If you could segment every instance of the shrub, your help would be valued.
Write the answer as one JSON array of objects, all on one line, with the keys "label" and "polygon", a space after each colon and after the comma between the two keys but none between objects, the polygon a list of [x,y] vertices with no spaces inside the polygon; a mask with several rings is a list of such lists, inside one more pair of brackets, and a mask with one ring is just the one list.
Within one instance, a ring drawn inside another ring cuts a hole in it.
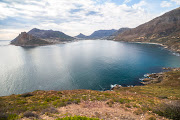
[{"label": "shrub", "polygon": [[133,112],[133,113],[137,115],[143,114],[143,111],[140,109],[138,109]]},{"label": "shrub", "polygon": [[73,116],[75,117],[71,117],[59,118],[55,120],[100,120],[97,118],[90,118],[82,116]]},{"label": "shrub", "polygon": [[153,110],[153,112],[157,113],[158,115],[162,116],[175,120],[179,120],[180,116],[180,101],[173,101],[175,102],[161,104],[160,106]]},{"label": "shrub", "polygon": [[109,108],[110,106],[111,108],[114,103],[114,101],[113,100],[109,100],[106,104],[108,104]]},{"label": "shrub", "polygon": [[18,115],[16,114],[0,114],[0,120],[14,120],[18,119]]},{"label": "shrub", "polygon": [[131,108],[130,104],[128,104],[124,105],[128,108]]},{"label": "shrub", "polygon": [[34,95],[30,93],[25,93],[19,96],[22,97],[29,97]]},{"label": "shrub", "polygon": [[147,119],[150,120],[155,120],[157,119],[153,116],[151,116]]},{"label": "shrub", "polygon": [[41,114],[42,112],[42,114],[49,113],[58,113],[58,110],[57,109],[53,107],[49,107],[49,108],[42,110]]},{"label": "shrub", "polygon": [[38,115],[29,111],[25,112],[23,115],[23,117],[28,117],[26,118],[33,117],[38,118]]}]

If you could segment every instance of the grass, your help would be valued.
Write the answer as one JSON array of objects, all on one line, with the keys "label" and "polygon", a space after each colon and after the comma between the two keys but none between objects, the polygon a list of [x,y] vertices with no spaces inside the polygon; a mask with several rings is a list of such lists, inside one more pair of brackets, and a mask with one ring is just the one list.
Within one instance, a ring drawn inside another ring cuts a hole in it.
[{"label": "grass", "polygon": [[[55,91],[42,91],[38,90],[33,92],[20,95],[12,95],[8,96],[0,97],[0,113],[3,113],[3,115],[0,115],[0,120],[4,116],[14,118],[21,116],[19,115],[28,111],[35,111],[37,114],[51,112],[56,108],[66,106],[70,104],[78,104],[82,101],[107,101],[107,106],[112,107],[116,103],[121,104],[124,108],[131,109],[137,109],[133,112],[136,114],[141,114],[146,112],[151,111],[165,117],[169,118],[176,119],[176,117],[180,115],[179,108],[166,105],[165,104],[165,101],[177,101],[179,104],[180,96],[180,71],[172,71],[164,74],[165,78],[161,83],[151,84],[144,86],[126,87],[113,91],[105,91],[81,90],[77,90]],[[82,120],[88,120],[91,118],[82,118]],[[72,117],[73,120],[81,116]],[[62,119],[64,120],[69,119],[71,120],[71,117]],[[55,108],[51,110],[48,110],[48,108]],[[165,105],[166,107],[161,107]]]}]

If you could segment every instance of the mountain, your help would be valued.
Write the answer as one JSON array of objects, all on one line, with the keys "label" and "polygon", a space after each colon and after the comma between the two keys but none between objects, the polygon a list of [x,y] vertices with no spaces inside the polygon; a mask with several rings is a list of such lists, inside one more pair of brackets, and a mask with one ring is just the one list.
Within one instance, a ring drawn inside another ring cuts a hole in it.
[{"label": "mountain", "polygon": [[113,34],[107,37],[108,40],[112,40],[119,34],[126,31],[132,29],[130,28],[121,28],[118,30]]},{"label": "mountain", "polygon": [[74,37],[78,38],[82,38],[81,39],[89,37],[81,33],[78,35]]},{"label": "mountain", "polygon": [[133,42],[146,42],[159,43],[164,45],[168,48],[174,51],[179,52],[180,52],[180,7],[164,14],[163,15],[156,18],[135,28],[133,29],[131,29],[119,34],[115,37],[115,40]]},{"label": "mountain", "polygon": [[114,29],[111,30],[99,30],[94,32],[89,36],[87,37],[90,39],[99,39],[107,37],[112,35],[116,32],[118,31]]},{"label": "mountain", "polygon": [[31,30],[27,33],[29,34],[39,38],[46,39],[53,39],[61,41],[65,41],[74,40],[74,38],[63,33],[64,32],[49,30],[42,30],[35,28]]},{"label": "mountain", "polygon": [[118,31],[113,34],[114,35],[116,36],[117,35],[131,29],[132,28],[120,28]]},{"label": "mountain", "polygon": [[22,33],[18,35],[15,39],[11,41],[11,44],[19,46],[33,46],[31,45],[35,46],[42,45],[52,44],[52,43],[41,39],[33,36],[25,32],[20,32]]},{"label": "mountain", "polygon": [[59,43],[65,41],[70,41],[76,39],[74,38],[63,33],[64,32],[49,30],[42,30],[35,28],[31,30],[27,33],[25,32],[21,32],[21,34],[15,38],[15,39],[11,41],[11,44],[19,46],[36,46],[41,45],[54,44]]}]

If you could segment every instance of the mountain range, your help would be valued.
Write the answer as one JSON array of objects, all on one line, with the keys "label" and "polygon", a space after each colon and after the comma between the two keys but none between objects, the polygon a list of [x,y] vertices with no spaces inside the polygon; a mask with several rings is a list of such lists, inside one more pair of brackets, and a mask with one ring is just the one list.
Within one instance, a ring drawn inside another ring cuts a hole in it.
[{"label": "mountain range", "polygon": [[67,35],[62,32],[58,31],[48,30],[42,30],[35,28],[31,30],[27,33],[23,32],[10,43],[12,44],[21,46],[32,45],[40,45],[53,44],[62,42],[67,41],[71,41],[75,39],[107,39],[119,41],[134,42],[158,43],[163,45],[170,49],[170,50],[175,51],[180,53],[180,7],[176,9],[175,9],[155,18],[154,19],[135,28],[121,28],[118,30],[113,29],[111,30],[98,30],[94,32],[90,35],[89,36],[83,35],[81,32],[78,36],[72,37]]},{"label": "mountain range", "polygon": [[81,32],[79,35],[75,36],[77,39],[102,39],[110,36],[116,33],[118,31],[114,29],[110,30],[99,30],[95,31],[90,35],[89,36],[83,35]]}]

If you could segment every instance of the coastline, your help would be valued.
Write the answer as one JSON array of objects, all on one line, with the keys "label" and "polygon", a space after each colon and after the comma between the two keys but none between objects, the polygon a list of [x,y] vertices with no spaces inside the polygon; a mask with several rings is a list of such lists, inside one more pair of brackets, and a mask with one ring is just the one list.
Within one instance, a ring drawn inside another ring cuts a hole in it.
[{"label": "coastline", "polygon": [[177,53],[179,57],[180,55],[180,49],[175,49],[171,48],[171,46],[166,45],[162,43],[148,42],[135,42],[125,41],[117,40],[113,39],[113,41],[118,41],[122,42],[133,43],[144,44],[148,44],[159,45],[166,49],[168,49],[170,51],[175,53],[176,55]]}]

